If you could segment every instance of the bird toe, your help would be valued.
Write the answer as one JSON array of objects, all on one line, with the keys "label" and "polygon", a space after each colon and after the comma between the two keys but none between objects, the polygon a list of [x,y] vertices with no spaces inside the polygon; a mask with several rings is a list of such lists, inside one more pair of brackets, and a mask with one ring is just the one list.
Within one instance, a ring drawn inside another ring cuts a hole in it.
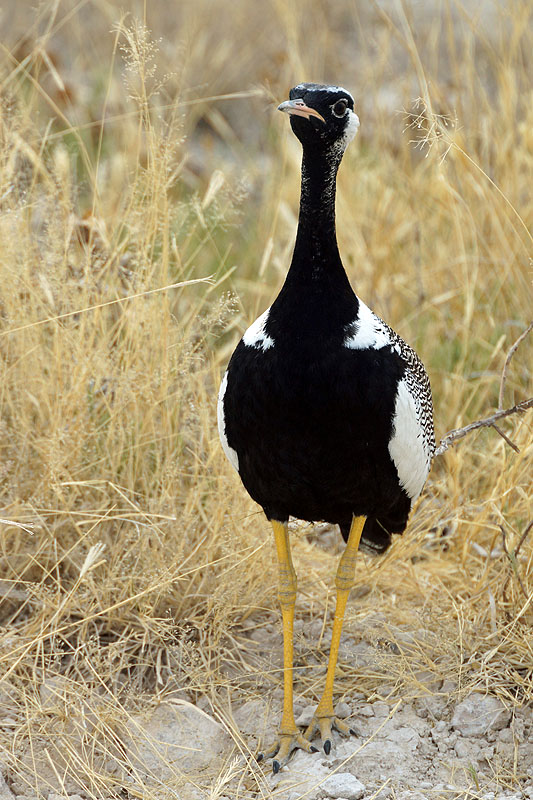
[{"label": "bird toe", "polygon": [[310,741],[318,730],[320,734],[323,749],[327,756],[330,754],[332,746],[332,731],[336,730],[343,736],[357,735],[357,731],[343,720],[334,715],[328,716],[317,716],[316,713],[303,735],[306,740]]},{"label": "bird toe", "polygon": [[277,774],[288,762],[292,753],[296,749],[301,749],[309,753],[314,753],[318,752],[318,748],[310,743],[299,731],[293,734],[280,734],[278,738],[275,742],[263,751],[259,752],[255,757],[258,762],[265,761],[270,758],[273,758],[272,767],[273,774]]}]

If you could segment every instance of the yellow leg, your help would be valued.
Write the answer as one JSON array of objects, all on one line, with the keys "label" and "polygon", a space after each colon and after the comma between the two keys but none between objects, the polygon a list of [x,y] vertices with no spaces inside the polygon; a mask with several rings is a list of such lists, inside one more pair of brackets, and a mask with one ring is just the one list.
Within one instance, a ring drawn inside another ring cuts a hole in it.
[{"label": "yellow leg", "polygon": [[291,556],[287,523],[271,520],[275,539],[279,570],[279,597],[282,615],[284,646],[284,695],[282,719],[278,738],[275,743],[264,752],[258,755],[258,760],[276,755],[273,765],[273,770],[276,774],[287,761],[293,749],[299,747],[309,752],[316,752],[317,748],[313,747],[303,736],[295,724],[293,706],[293,637],[294,613],[297,584],[296,575]]},{"label": "yellow leg", "polygon": [[305,738],[309,740],[318,728],[320,732],[326,754],[331,750],[331,731],[332,725],[344,734],[355,733],[347,724],[335,717],[333,706],[333,694],[334,678],[343,623],[345,610],[349,594],[354,582],[356,557],[362,532],[366,518],[361,516],[353,518],[345,551],[341,557],[335,579],[337,596],[330,651],[324,691],[315,712],[313,719],[304,734]]}]

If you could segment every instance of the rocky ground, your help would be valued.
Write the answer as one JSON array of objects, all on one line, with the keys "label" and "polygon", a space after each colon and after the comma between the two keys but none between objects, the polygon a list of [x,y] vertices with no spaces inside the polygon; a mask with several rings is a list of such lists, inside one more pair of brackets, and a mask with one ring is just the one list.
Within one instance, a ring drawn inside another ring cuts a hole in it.
[{"label": "rocky ground", "polygon": [[[280,688],[233,696],[230,714],[224,718],[204,697],[192,704],[186,692],[175,692],[157,705],[148,702],[145,712],[129,714],[116,729],[116,749],[106,747],[105,758],[93,754],[93,769],[112,778],[120,793],[102,791],[101,796],[157,798],[177,797],[183,800],[226,800],[267,797],[285,800],[332,798],[348,800],[411,800],[464,798],[484,800],[515,800],[533,798],[533,718],[529,708],[504,704],[499,698],[479,692],[460,693],[455,682],[438,680],[430,671],[417,673],[418,696],[409,699],[383,694],[369,698],[358,692],[347,693],[337,706],[338,716],[349,719],[357,734],[348,740],[335,733],[332,754],[295,752],[288,766],[274,777],[269,765],[257,765],[252,755],[260,744],[275,734],[283,695]],[[17,760],[16,770],[6,764],[0,788],[0,800],[28,800],[35,798],[82,800],[96,795],[83,789],[88,784],[65,766],[60,754],[54,754],[49,728],[48,737],[34,738]],[[255,628],[252,619],[244,634],[257,665],[267,671],[281,662],[281,638],[275,617],[272,622]],[[380,657],[375,644],[348,635],[342,641],[341,661],[358,664],[363,673]],[[315,640],[322,623],[297,621],[297,651],[301,652],[306,640]],[[315,707],[302,695],[295,696],[297,724],[306,726]],[[62,722],[72,725],[72,752],[81,760],[88,758],[84,741],[73,721]],[[60,684],[42,687],[43,708],[54,714],[54,695],[62,692]],[[412,644],[427,631],[403,632],[403,640]],[[100,722],[88,714],[84,718],[85,729]],[[9,725],[9,718],[2,719],[2,726]]]}]

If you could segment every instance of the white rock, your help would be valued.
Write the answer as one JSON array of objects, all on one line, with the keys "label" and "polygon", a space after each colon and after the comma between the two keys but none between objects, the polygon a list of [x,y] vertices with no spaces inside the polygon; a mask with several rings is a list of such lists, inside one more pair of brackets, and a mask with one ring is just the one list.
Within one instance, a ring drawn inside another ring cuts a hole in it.
[{"label": "white rock", "polygon": [[447,702],[446,698],[440,695],[430,695],[422,698],[418,701],[419,715],[424,718],[428,717],[437,721],[441,720]]},{"label": "white rock", "polygon": [[464,736],[483,736],[490,730],[501,730],[509,724],[511,713],[497,697],[474,692],[456,706],[450,725],[457,730]]},{"label": "white rock", "polygon": [[324,795],[322,789],[323,781],[330,776],[330,768],[321,763],[319,753],[310,754],[301,750],[297,750],[282,771],[275,776],[270,775],[267,779],[272,790],[272,796],[279,800],[297,800],[301,797],[305,797],[305,800],[316,800]]},{"label": "white rock", "polygon": [[401,728],[392,730],[387,732],[387,739],[399,745],[400,747],[412,750],[416,749],[420,740],[418,733],[413,728],[406,726]]},{"label": "white rock", "polygon": [[365,704],[356,709],[356,713],[358,716],[369,717],[367,718],[374,717],[374,711],[371,705]]},{"label": "white rock", "polygon": [[213,768],[218,769],[221,759],[228,753],[232,746],[232,739],[221,725],[204,712],[189,704],[161,704],[149,715],[135,715],[128,724],[129,740],[125,742],[130,761],[136,772],[144,775],[148,785],[160,785],[160,781],[167,781],[178,772],[185,774]]},{"label": "white rock", "polygon": [[341,719],[345,719],[351,715],[351,709],[347,702],[341,702],[337,704],[335,711],[336,715]]},{"label": "white rock", "polygon": [[15,797],[7,785],[1,773],[0,774],[0,800],[14,800],[14,796]]},{"label": "white rock", "polygon": [[393,790],[388,786],[385,786],[384,788],[380,790],[378,794],[375,796],[375,800],[387,800],[393,794]]},{"label": "white rock", "polygon": [[374,711],[374,715],[379,718],[384,718],[388,716],[390,712],[390,706],[383,701],[376,701],[371,705]]},{"label": "white rock", "polygon": [[355,776],[350,773],[337,773],[327,778],[322,785],[322,789],[329,798],[348,800],[360,800],[363,796],[365,792],[365,787]]},{"label": "white rock", "polygon": [[[64,800],[65,796],[64,794],[62,794],[52,793],[48,795],[48,800]],[[77,794],[72,794],[74,795],[68,795],[68,800],[82,800],[82,799],[81,795]]]},{"label": "white rock", "polygon": [[476,742],[460,738],[455,742],[454,747],[455,752],[458,758],[463,759],[467,759],[470,761],[474,761],[479,758],[481,750],[479,744]]},{"label": "white rock", "polygon": [[234,720],[242,733],[248,736],[264,737],[269,736],[273,738],[277,731],[277,715],[273,713],[270,704],[262,698],[255,698],[249,700],[234,712]]},{"label": "white rock", "polygon": [[316,707],[315,705],[311,704],[306,706],[295,721],[297,726],[308,726],[312,720]]}]

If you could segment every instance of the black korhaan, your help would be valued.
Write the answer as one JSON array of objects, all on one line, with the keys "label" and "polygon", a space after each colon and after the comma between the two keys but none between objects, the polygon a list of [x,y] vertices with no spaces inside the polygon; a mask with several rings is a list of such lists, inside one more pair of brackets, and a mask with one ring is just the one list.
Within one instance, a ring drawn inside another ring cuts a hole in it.
[{"label": "black korhaan", "polygon": [[[318,728],[327,753],[331,747],[331,726],[347,734],[349,728],[334,716],[332,702],[333,677],[345,603],[353,580],[355,555],[360,544],[377,553],[389,547],[392,533],[403,533],[413,501],[419,495],[427,477],[435,447],[429,377],[415,352],[359,299],[351,287],[339,255],[335,230],[335,200],[336,174],[344,152],[360,126],[351,93],[340,87],[305,83],[297,85],[278,109],[288,113],[293,131],[303,146],[300,214],[294,253],[286,280],[276,300],[246,331],[231,359],[220,389],[218,413],[220,435],[225,452],[252,498],[261,505],[274,530],[280,569],[280,592],[285,636],[284,709],[279,738],[266,755],[278,755],[273,765],[276,772],[297,745],[311,751],[310,740]],[[292,631],[296,578],[290,554],[287,526],[289,516],[311,521],[321,520],[338,524],[347,545],[337,573],[337,611],[325,689],[313,721],[303,736],[295,726],[292,711]]]}]

